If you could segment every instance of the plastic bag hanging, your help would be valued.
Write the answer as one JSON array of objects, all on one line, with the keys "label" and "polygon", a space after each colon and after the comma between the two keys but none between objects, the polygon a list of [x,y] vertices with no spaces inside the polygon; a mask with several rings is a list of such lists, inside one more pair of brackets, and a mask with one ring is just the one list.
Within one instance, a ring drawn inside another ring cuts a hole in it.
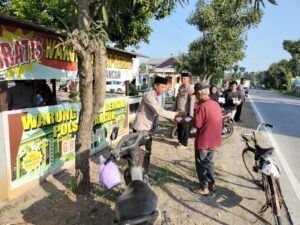
[{"label": "plastic bag hanging", "polygon": [[101,154],[99,160],[100,161],[99,176],[99,181],[102,187],[103,187],[106,189],[110,189],[119,185],[120,185],[121,181],[121,175],[117,166],[114,162],[111,161],[105,165],[106,164],[104,164],[106,160]]}]

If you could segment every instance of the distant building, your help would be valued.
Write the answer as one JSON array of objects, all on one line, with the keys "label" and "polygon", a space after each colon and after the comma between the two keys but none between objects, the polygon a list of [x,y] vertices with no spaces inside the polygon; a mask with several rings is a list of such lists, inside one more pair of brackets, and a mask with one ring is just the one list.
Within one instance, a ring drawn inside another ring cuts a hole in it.
[{"label": "distant building", "polygon": [[164,77],[168,79],[167,89],[177,92],[177,90],[180,84],[180,74],[177,73],[175,69],[175,57],[171,57],[167,58],[150,58],[147,63],[149,67],[149,75],[150,81],[149,83],[153,84],[153,79],[154,81],[155,76],[159,76]]}]

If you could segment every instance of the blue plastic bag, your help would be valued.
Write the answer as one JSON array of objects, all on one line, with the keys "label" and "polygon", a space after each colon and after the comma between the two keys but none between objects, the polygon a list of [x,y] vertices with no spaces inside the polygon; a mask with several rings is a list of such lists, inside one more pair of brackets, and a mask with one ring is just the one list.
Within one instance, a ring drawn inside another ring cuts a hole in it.
[{"label": "blue plastic bag", "polygon": [[106,189],[110,189],[119,185],[120,185],[121,181],[121,175],[117,166],[114,162],[110,161],[107,165],[104,164],[106,160],[102,155],[100,155],[99,162],[100,162],[99,177],[99,181],[102,187],[103,187]]}]

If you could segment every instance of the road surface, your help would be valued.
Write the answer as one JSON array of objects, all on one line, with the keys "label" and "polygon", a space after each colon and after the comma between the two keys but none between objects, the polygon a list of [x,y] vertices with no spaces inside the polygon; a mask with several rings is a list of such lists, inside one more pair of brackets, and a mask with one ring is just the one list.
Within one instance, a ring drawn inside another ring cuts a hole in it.
[{"label": "road surface", "polygon": [[284,170],[283,176],[281,178],[281,183],[283,187],[288,208],[292,215],[294,224],[300,224],[300,219],[298,215],[300,211],[299,207],[300,203],[300,98],[280,94],[272,93],[271,91],[259,90],[255,90],[251,89],[249,94],[255,110],[260,120],[274,125],[274,127],[269,134],[272,143],[277,149],[277,155],[281,164],[281,166]]}]

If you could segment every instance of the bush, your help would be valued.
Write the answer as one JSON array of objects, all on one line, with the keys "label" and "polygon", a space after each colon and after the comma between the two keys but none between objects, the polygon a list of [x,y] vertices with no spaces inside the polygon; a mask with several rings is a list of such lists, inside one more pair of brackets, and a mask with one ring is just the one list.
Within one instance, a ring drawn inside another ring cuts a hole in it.
[{"label": "bush", "polygon": [[129,89],[129,95],[132,96],[138,95],[138,90],[137,90],[135,85],[131,83],[130,82]]}]

